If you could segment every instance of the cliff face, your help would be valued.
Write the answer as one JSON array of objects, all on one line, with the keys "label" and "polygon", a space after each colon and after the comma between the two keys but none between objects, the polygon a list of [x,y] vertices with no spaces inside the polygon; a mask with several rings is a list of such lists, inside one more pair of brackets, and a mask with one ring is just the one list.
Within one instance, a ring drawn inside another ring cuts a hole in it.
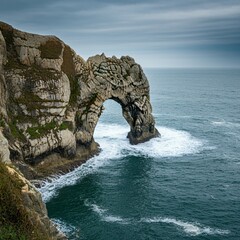
[{"label": "cliff face", "polygon": [[16,171],[11,165],[5,166],[0,160],[0,177],[1,181],[0,186],[0,239],[23,239],[40,240],[44,239],[49,240],[62,240],[67,239],[64,234],[59,231],[56,227],[49,219],[47,215],[47,210],[45,205],[42,201],[41,195],[29,181],[24,178],[19,171]]},{"label": "cliff face", "polygon": [[118,102],[122,107],[123,115],[130,126],[129,139],[132,144],[143,142],[159,135],[155,127],[149,96],[149,85],[141,67],[131,57],[108,58],[103,55],[89,58],[86,62],[68,46],[54,36],[42,36],[19,31],[6,24],[1,22],[0,27],[0,94],[0,123],[9,142],[11,158],[26,160],[34,162],[37,157],[57,150],[62,156],[75,157],[78,146],[91,149],[96,151],[97,146],[94,142],[93,136],[94,130],[103,109],[104,100],[112,99]]},{"label": "cliff face", "polygon": [[62,240],[66,239],[65,235],[59,231],[56,227],[50,220],[47,215],[47,210],[45,205],[42,200],[40,193],[36,189],[20,172],[13,167],[9,158],[8,140],[3,135],[0,128],[0,239],[25,239],[38,240],[42,239],[51,240]]}]

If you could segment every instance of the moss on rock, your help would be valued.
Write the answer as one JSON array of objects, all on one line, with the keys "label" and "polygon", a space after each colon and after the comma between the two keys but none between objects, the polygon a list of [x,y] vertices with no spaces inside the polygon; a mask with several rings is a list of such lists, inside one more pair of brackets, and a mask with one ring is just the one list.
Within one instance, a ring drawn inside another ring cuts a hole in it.
[{"label": "moss on rock", "polygon": [[30,139],[36,139],[41,137],[49,133],[50,133],[51,130],[56,130],[56,132],[59,128],[59,127],[55,121],[50,121],[52,122],[47,123],[44,125],[40,125],[36,127],[30,127],[27,129],[27,133],[30,135]]},{"label": "moss on rock", "polygon": [[71,93],[70,96],[69,103],[71,106],[75,106],[77,103],[78,98],[80,90],[80,87],[78,82],[78,78],[76,77],[70,77],[69,79],[70,85],[70,89]]},{"label": "moss on rock", "polygon": [[56,39],[50,39],[45,43],[40,45],[39,49],[41,52],[41,58],[54,59],[58,59],[60,57],[62,50],[62,45],[60,41]]},{"label": "moss on rock", "polygon": [[73,53],[70,47],[66,45],[65,46],[63,54],[63,63],[61,67],[61,70],[70,78],[74,76],[75,76],[75,69],[73,59]]},{"label": "moss on rock", "polygon": [[15,119],[9,122],[9,127],[11,131],[12,136],[15,138],[24,142],[26,141],[26,137],[24,136],[23,131],[18,128],[17,124],[17,120]]}]

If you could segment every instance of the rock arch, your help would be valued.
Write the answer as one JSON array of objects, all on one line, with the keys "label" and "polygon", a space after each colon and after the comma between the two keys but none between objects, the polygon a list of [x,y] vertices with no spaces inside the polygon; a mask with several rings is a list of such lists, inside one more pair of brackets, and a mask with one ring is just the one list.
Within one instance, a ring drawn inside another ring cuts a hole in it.
[{"label": "rock arch", "polygon": [[130,57],[121,57],[121,59],[117,59],[116,57],[108,58],[103,54],[89,58],[86,64],[89,72],[88,77],[84,80],[79,81],[81,90],[80,93],[81,103],[79,109],[76,114],[76,118],[77,130],[75,135],[78,142],[82,144],[86,144],[92,141],[95,128],[99,118],[103,110],[103,103],[110,98],[120,104],[122,108],[122,114],[130,126],[130,132],[128,133],[128,137],[131,144],[136,144],[144,142],[152,138],[160,135],[155,126],[155,122],[152,113],[152,108],[150,103],[149,90],[149,85],[146,77],[140,65],[136,64],[134,60]]},{"label": "rock arch", "polygon": [[148,81],[140,65],[135,62],[131,57],[126,56],[119,59],[115,57],[107,58],[104,54],[94,56],[85,61],[68,46],[55,36],[44,36],[26,33],[18,30],[7,24],[0,22],[0,127],[4,127],[4,132],[9,142],[9,147],[12,159],[19,159],[33,163],[40,162],[39,159],[56,152],[65,157],[75,159],[86,158],[97,152],[98,148],[93,138],[95,128],[103,109],[103,103],[108,99],[112,99],[121,105],[123,115],[130,127],[128,135],[131,144],[135,144],[143,142],[159,135],[155,125],[150,102]]}]

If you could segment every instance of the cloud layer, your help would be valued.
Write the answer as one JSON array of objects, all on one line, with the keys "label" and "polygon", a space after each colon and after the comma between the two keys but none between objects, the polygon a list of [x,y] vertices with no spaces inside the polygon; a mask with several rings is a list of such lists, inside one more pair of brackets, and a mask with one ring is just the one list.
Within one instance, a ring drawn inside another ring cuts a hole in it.
[{"label": "cloud layer", "polygon": [[4,0],[0,9],[0,19],[26,31],[57,35],[70,45],[85,58],[94,54],[104,52],[108,55],[124,55],[129,54],[135,57],[137,61],[145,66],[162,67],[234,67],[240,66],[240,2],[235,0],[217,0],[209,1],[183,0],[163,1],[159,0],[139,1],[125,0],[121,1],[107,0],[100,1],[94,0],[73,0],[69,1],[57,0],[49,1],[45,0],[39,1],[24,0],[20,1]]}]

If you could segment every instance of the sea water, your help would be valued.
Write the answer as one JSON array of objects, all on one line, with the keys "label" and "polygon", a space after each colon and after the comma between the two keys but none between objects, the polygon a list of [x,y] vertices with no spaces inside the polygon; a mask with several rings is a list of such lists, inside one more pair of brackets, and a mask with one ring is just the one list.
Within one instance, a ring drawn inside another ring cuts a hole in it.
[{"label": "sea water", "polygon": [[94,157],[72,172],[62,176],[57,176],[40,188],[47,206],[50,217],[57,225],[71,240],[153,240],[157,239],[170,240],[193,239],[226,239],[235,240],[240,239],[240,70],[227,69],[144,69],[150,83],[152,106],[157,128],[161,134],[161,138],[152,139],[148,142],[134,146],[130,145],[126,137],[129,127],[121,114],[121,106],[109,99],[105,104],[106,109],[98,123],[94,135],[95,139],[100,145],[102,150],[100,154]]}]

